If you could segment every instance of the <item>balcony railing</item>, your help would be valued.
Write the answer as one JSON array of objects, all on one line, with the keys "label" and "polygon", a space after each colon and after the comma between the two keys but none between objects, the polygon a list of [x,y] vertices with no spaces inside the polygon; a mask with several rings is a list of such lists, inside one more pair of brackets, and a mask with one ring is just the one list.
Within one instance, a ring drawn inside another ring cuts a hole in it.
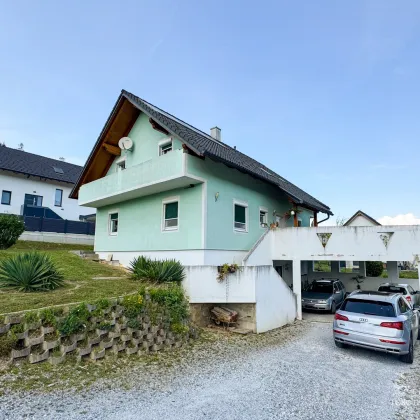
[{"label": "balcony railing", "polygon": [[185,157],[182,150],[175,150],[162,156],[157,157],[142,163],[114,173],[92,182],[86,184],[81,187],[79,193],[79,204],[85,206],[98,207],[134,198],[180,187],[197,182],[193,182],[185,177],[183,166]]}]

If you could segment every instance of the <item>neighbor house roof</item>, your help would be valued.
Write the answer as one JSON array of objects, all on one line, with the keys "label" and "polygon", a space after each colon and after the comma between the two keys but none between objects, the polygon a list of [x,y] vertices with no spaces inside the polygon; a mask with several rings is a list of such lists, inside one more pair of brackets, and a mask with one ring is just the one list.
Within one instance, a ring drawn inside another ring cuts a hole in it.
[{"label": "neighbor house roof", "polygon": [[362,211],[360,210],[358,210],[353,216],[346,221],[343,226],[348,226],[359,216],[364,217],[375,225],[377,226],[381,226],[381,224],[373,218]]},{"label": "neighbor house roof", "polygon": [[0,146],[0,170],[8,171],[21,174],[74,184],[78,179],[83,169],[81,166],[76,165],[58,160],[26,152],[22,150],[15,149],[4,146]]},{"label": "neighbor house roof", "polygon": [[[143,112],[171,134],[177,137],[189,148],[198,155],[212,159],[223,163],[278,187],[295,203],[318,211],[332,215],[332,213],[329,207],[276,173],[261,163],[220,141],[144,100],[124,90],[123,90],[88,160],[84,172],[88,169],[90,163],[93,159],[95,151],[99,150],[100,143],[104,142],[106,127],[109,126],[119,104],[122,100],[126,99],[140,111]],[[82,176],[72,191],[71,196],[76,197],[78,188],[82,185]]]}]

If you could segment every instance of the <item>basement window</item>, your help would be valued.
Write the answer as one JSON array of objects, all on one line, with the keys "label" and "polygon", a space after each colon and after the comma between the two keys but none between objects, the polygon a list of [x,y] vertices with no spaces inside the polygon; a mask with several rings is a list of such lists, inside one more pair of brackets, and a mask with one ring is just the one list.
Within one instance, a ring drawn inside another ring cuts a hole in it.
[{"label": "basement window", "polygon": [[247,232],[248,230],[248,226],[247,222],[248,216],[248,206],[246,203],[238,202],[234,202],[234,230],[236,231],[243,232]]},{"label": "basement window", "polygon": [[163,203],[163,224],[162,229],[165,231],[173,231],[178,230],[179,222],[179,202],[177,198],[172,200],[165,200]]},{"label": "basement window", "polygon": [[116,212],[114,213],[110,213],[109,216],[109,235],[117,235],[118,231],[118,213]]},{"label": "basement window", "polygon": [[169,140],[159,145],[159,155],[161,156],[166,154],[173,150],[172,140]]}]

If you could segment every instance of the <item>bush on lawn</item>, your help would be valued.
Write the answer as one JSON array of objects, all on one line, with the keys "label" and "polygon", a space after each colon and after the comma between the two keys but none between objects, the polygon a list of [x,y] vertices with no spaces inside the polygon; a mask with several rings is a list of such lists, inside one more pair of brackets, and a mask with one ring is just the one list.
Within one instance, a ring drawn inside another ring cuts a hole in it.
[{"label": "bush on lawn", "polygon": [[139,256],[130,262],[130,270],[132,273],[134,278],[140,280],[146,280],[158,283],[171,282],[180,283],[185,277],[184,268],[180,262],[175,260],[151,260],[150,258]]},{"label": "bush on lawn", "polygon": [[37,291],[41,292],[46,291],[53,290],[64,285],[63,276],[55,266],[49,256],[45,254],[33,252],[22,253],[0,262],[0,288],[11,288],[21,292],[33,292]]},{"label": "bush on lawn", "polygon": [[23,221],[19,217],[15,215],[0,214],[0,249],[7,249],[14,245],[18,239],[25,229]]},{"label": "bush on lawn", "polygon": [[366,264],[366,276],[369,277],[378,277],[382,275],[383,269],[383,263],[380,261],[367,261]]}]

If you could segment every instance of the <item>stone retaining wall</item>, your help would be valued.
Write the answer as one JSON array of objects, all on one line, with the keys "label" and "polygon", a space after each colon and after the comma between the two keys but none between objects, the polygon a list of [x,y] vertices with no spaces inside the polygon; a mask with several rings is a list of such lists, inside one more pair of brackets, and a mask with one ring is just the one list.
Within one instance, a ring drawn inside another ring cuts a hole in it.
[{"label": "stone retaining wall", "polygon": [[[156,317],[156,310],[152,318],[161,320],[154,323],[146,312],[136,317],[138,327],[132,328],[127,326],[128,319],[123,315],[124,307],[120,305],[122,300],[114,299],[101,317],[91,317],[83,332],[66,336],[59,335],[58,327],[43,325],[40,320],[30,324],[25,321],[25,313],[17,313],[5,316],[2,323],[0,319],[0,346],[11,337],[16,340],[8,358],[10,363],[19,360],[27,360],[31,363],[36,363],[48,360],[52,364],[58,364],[65,360],[70,355],[80,361],[85,358],[97,360],[112,354],[124,353],[128,355],[136,354],[141,355],[146,353],[172,349],[180,347],[190,339],[191,335],[189,328],[180,333],[174,333],[169,322],[165,317],[165,308],[161,308],[160,314]],[[72,306],[63,307],[63,313],[56,317],[57,325],[66,317]],[[95,305],[87,305],[88,310],[92,312],[96,309]],[[107,322],[107,330],[99,329],[103,322]],[[41,313],[41,309],[33,312]]]}]

